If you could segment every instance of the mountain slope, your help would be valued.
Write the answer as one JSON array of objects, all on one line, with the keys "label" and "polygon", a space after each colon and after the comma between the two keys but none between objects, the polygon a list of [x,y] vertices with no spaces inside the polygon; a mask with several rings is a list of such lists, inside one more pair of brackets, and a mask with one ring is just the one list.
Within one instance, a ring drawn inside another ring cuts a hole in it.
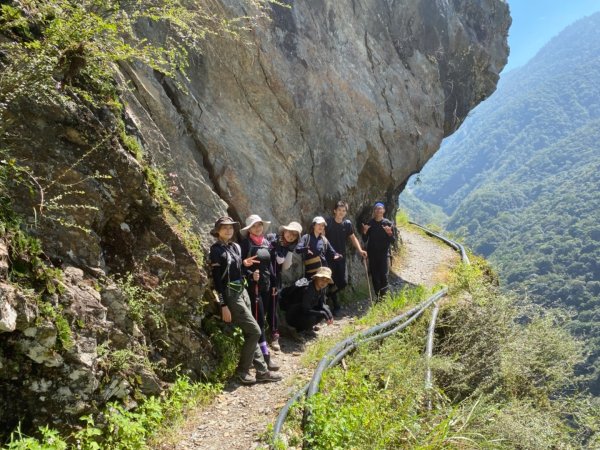
[{"label": "mountain slope", "polygon": [[[590,359],[595,365],[600,348],[600,334],[597,329],[600,306],[600,13],[574,23],[556,37],[526,66],[510,73],[502,80],[496,94],[474,111],[459,131],[445,142],[441,150],[419,176],[421,183],[410,188],[410,195],[442,208],[449,217],[445,228],[465,235],[469,245],[495,263],[506,286],[526,292],[534,301],[547,306],[564,306],[575,309],[576,315],[570,326],[576,334],[587,339],[594,353]],[[401,204],[415,211],[413,198],[401,196]],[[597,369],[592,386],[596,393],[600,391]]]}]

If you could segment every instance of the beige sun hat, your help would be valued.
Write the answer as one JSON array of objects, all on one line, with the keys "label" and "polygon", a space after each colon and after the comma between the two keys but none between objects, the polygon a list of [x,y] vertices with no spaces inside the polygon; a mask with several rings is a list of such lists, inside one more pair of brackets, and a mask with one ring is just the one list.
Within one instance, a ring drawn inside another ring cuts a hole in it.
[{"label": "beige sun hat", "polygon": [[317,271],[311,278],[324,278],[328,280],[328,284],[333,284],[334,282],[332,278],[332,270],[328,267],[321,266]]},{"label": "beige sun hat", "polygon": [[245,227],[240,230],[240,234],[244,237],[247,237],[248,231],[253,225],[259,222],[263,222],[264,228],[263,233],[266,233],[266,231],[268,227],[271,223],[270,221],[264,221],[259,215],[253,214],[248,217],[245,222]]},{"label": "beige sun hat", "polygon": [[285,231],[290,231],[297,232],[300,236],[302,233],[302,227],[300,223],[295,221],[291,221],[288,225],[284,225],[280,226],[278,230],[280,235],[281,234]]}]

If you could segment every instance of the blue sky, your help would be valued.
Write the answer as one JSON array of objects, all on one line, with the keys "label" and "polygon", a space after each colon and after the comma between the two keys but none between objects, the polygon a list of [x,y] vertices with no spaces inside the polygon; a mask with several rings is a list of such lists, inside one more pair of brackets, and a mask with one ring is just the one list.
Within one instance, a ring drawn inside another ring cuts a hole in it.
[{"label": "blue sky", "polygon": [[537,53],[547,42],[564,28],[578,19],[591,14],[600,10],[600,0],[508,0],[513,21],[509,33],[509,43],[511,50],[508,63],[504,70],[506,72],[523,65]]}]

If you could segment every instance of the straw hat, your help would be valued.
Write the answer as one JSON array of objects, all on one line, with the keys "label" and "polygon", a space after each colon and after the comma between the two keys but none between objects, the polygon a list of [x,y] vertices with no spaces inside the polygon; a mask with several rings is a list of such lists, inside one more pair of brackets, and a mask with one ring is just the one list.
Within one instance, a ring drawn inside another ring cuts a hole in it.
[{"label": "straw hat", "polygon": [[334,282],[332,278],[332,270],[328,267],[321,266],[317,271],[311,278],[324,278],[328,280],[328,284],[333,284]]}]

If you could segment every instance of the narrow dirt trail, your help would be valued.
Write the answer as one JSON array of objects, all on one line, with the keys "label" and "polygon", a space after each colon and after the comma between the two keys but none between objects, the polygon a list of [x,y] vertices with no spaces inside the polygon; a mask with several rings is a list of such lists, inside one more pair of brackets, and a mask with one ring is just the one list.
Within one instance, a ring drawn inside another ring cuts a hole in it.
[{"label": "narrow dirt trail", "polygon": [[[247,450],[261,447],[260,437],[275,419],[281,408],[298,389],[297,383],[299,379],[307,380],[312,374],[311,370],[302,366],[301,357],[307,347],[314,344],[315,340],[302,343],[281,337],[281,351],[274,354],[281,366],[280,372],[283,376],[282,382],[244,386],[234,382],[229,383],[224,390],[211,405],[191,412],[182,428],[175,431],[178,442],[174,444],[163,445],[160,449],[197,450]],[[393,270],[401,280],[412,284],[430,287],[444,280],[444,276],[459,259],[458,255],[451,249],[443,244],[412,229],[400,229],[403,245],[401,256],[395,260]],[[325,326],[318,332],[319,336],[332,336],[339,335],[342,329],[362,314],[368,305],[368,300],[343,310],[344,316],[338,319],[330,326]]]}]

